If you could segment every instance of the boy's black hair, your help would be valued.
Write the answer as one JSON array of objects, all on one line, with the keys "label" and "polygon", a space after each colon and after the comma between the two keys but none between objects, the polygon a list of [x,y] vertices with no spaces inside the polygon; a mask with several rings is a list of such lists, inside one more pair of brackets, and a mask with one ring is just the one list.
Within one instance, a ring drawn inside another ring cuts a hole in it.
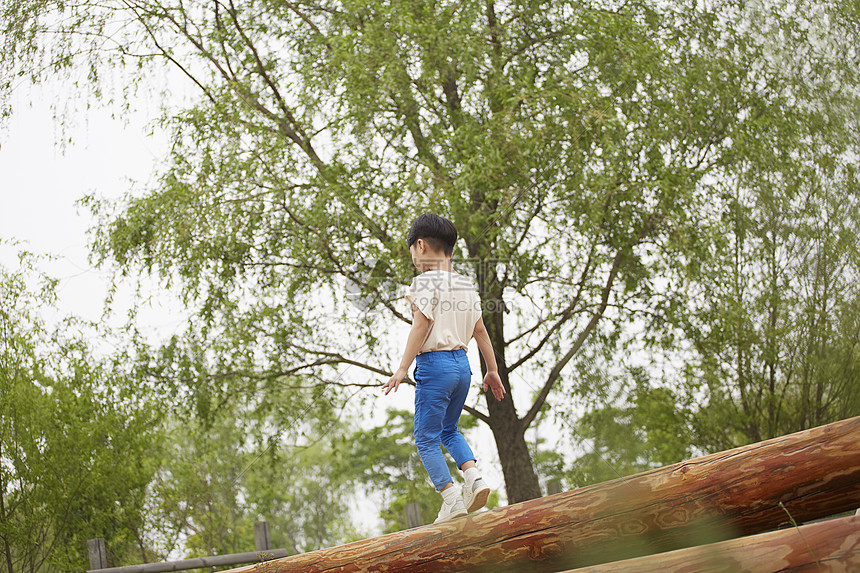
[{"label": "boy's black hair", "polygon": [[426,213],[419,216],[414,222],[410,228],[407,235],[407,244],[409,248],[419,239],[423,239],[435,250],[444,252],[445,256],[452,256],[458,235],[455,227],[451,221],[438,215],[431,213]]}]

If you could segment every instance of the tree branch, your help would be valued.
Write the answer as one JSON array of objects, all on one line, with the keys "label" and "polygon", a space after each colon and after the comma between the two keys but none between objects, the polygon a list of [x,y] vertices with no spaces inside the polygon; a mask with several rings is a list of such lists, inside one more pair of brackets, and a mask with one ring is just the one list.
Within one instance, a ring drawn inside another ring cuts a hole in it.
[{"label": "tree branch", "polygon": [[556,364],[550,372],[534,403],[521,422],[523,430],[527,429],[534,420],[545,402],[552,388],[559,377],[562,370],[579,350],[584,342],[594,329],[605,312],[618,270],[629,248],[623,248],[616,253],[606,282],[602,290],[601,303],[598,308],[593,314],[588,324],[583,329],[570,349]]},{"label": "tree branch", "polygon": [[464,410],[478,419],[485,423],[489,426],[490,424],[490,420],[489,416],[481,412],[473,407],[466,405],[464,405]]},{"label": "tree branch", "polygon": [[238,14],[233,1],[229,0],[230,4],[230,13],[234,26],[245,44],[253,55],[258,73],[272,92],[283,115],[289,123],[290,131],[297,136],[294,140],[305,152],[318,170],[322,172],[326,167],[325,163],[319,157],[308,138],[301,128],[292,111],[281,94],[277,86],[267,71],[256,47],[247,35],[239,22]]},{"label": "tree branch", "polygon": [[389,94],[389,95],[396,109],[403,119],[405,126],[408,130],[412,138],[418,155],[426,161],[432,169],[434,173],[442,179],[448,180],[442,176],[442,167],[439,160],[427,145],[427,141],[421,129],[418,103],[412,98],[404,94],[400,94],[405,96],[408,101],[404,103],[398,100],[394,93]]},{"label": "tree branch", "polygon": [[[556,315],[561,317],[550,328],[545,335],[536,346],[509,366],[509,372],[514,370],[530,359],[543,348],[557,330],[572,317],[576,308],[580,302],[588,274],[591,270],[591,266],[596,247],[597,246],[593,245],[582,271],[579,282],[577,284],[577,291],[572,301],[561,313]],[[516,340],[525,334],[525,333],[512,339],[509,343]],[[527,332],[526,333],[539,327],[540,322]]]},{"label": "tree branch", "polygon": [[533,422],[546,400],[552,388],[560,376],[561,371],[579,350],[587,338],[595,328],[602,317],[608,305],[609,298],[619,269],[624,259],[630,252],[635,245],[640,243],[655,227],[658,221],[664,217],[655,211],[647,219],[635,240],[630,245],[620,248],[615,256],[606,282],[602,290],[601,302],[589,321],[567,353],[559,360],[550,372],[546,381],[529,411],[522,420],[522,427],[524,431]]},{"label": "tree branch", "polygon": [[145,19],[138,10],[138,7],[127,1],[126,5],[134,14],[143,27],[162,57],[166,59],[175,66],[196,85],[200,88],[204,95],[209,99],[211,103],[215,104],[216,100],[210,91],[184,66],[175,58],[161,45],[152,28],[146,23]]}]

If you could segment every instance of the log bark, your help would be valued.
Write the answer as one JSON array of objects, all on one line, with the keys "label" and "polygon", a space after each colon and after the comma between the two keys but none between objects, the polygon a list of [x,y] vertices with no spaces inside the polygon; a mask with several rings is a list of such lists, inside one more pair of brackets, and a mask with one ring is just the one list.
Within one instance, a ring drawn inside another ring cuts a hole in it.
[{"label": "log bark", "polygon": [[299,555],[235,570],[249,573],[385,571],[435,572],[502,571],[559,571],[715,542],[774,529],[790,523],[790,518],[800,523],[860,507],[860,416],[851,419],[622,478],[441,523]]},{"label": "log bark", "polygon": [[566,573],[697,573],[703,571],[714,573],[771,573],[785,571],[796,573],[850,573],[860,571],[860,517],[851,516],[737,539],[664,553],[571,570]]}]

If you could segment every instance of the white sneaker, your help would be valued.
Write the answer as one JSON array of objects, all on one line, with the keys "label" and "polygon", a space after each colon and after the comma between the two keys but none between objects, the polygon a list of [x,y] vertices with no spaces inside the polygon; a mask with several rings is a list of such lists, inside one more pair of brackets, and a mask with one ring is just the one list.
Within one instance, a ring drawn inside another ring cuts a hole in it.
[{"label": "white sneaker", "polygon": [[491,489],[484,482],[482,478],[477,478],[473,483],[471,488],[465,487],[463,494],[466,508],[469,513],[473,512],[485,506],[487,502]]},{"label": "white sneaker", "polygon": [[437,518],[433,523],[439,523],[468,515],[462,499],[458,497],[450,504],[444,501],[440,510]]}]

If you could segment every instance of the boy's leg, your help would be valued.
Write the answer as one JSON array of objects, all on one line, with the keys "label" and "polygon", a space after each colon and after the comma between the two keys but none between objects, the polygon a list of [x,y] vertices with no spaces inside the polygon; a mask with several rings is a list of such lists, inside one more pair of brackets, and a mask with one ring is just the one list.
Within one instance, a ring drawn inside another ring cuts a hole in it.
[{"label": "boy's leg", "polygon": [[475,456],[459,429],[459,419],[468,395],[471,379],[471,371],[464,350],[455,362],[457,370],[453,373],[457,379],[450,395],[450,400],[445,411],[442,421],[441,438],[442,443],[454,459],[458,467],[462,467],[464,463],[477,460]]},{"label": "boy's leg", "polygon": [[488,500],[491,490],[482,479],[474,461],[467,461],[459,467],[463,471],[465,482],[463,489],[464,504],[468,512],[473,512],[485,506]]},{"label": "boy's leg", "polygon": [[471,380],[471,372],[465,350],[457,359],[457,371],[459,379],[455,388],[451,395],[451,400],[444,417],[441,438],[443,444],[455,460],[458,467],[464,474],[465,482],[463,493],[467,510],[471,512],[481,508],[486,504],[489,495],[490,489],[481,478],[476,465],[476,458],[458,427],[460,416],[468,394]]},{"label": "boy's leg", "polygon": [[442,419],[444,415],[444,404],[440,404],[439,398],[425,388],[421,391],[416,388],[415,399],[414,436],[419,456],[437,491],[440,491],[453,481],[442,451],[440,447],[442,430]]},{"label": "boy's leg", "polygon": [[[434,485],[444,499],[435,523],[441,522],[467,515],[467,511],[459,489],[454,487],[452,478],[440,446],[440,438],[445,410],[444,393],[435,392],[432,386],[418,385],[416,389],[415,422],[414,436],[419,455]],[[417,390],[422,386],[422,391]]]},{"label": "boy's leg", "polygon": [[454,483],[440,447],[444,419],[448,404],[445,386],[440,379],[438,369],[434,367],[437,361],[419,354],[420,379],[418,373],[415,374],[416,380],[414,426],[414,436],[418,453],[427,472],[436,489],[441,492],[449,483]]},{"label": "boy's leg", "polygon": [[468,515],[458,487],[454,487],[452,478],[440,446],[444,418],[448,408],[451,386],[457,381],[452,378],[449,358],[441,354],[430,353],[418,356],[415,376],[416,381],[415,404],[414,435],[419,455],[434,485],[444,499],[436,522],[444,521],[458,517]]},{"label": "boy's leg", "polygon": [[463,473],[465,484],[464,491],[470,491],[475,481],[481,479],[481,476],[477,468],[476,461],[470,460],[459,466],[459,468]]}]

